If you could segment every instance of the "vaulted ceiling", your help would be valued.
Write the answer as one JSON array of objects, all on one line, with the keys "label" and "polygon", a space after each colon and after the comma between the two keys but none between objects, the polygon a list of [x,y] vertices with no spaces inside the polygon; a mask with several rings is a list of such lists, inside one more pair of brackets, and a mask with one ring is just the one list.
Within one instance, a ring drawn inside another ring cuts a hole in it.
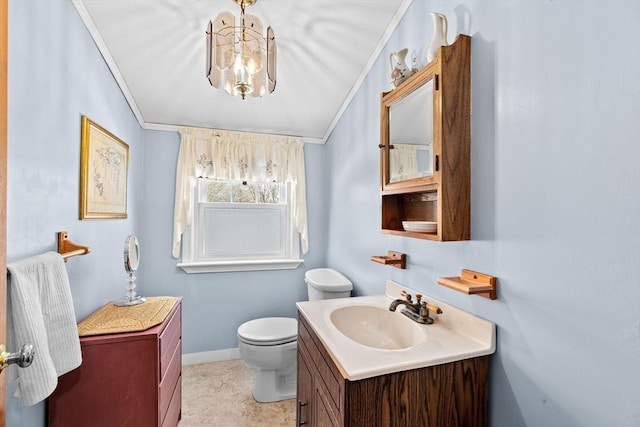
[{"label": "vaulted ceiling", "polygon": [[190,126],[298,136],[317,142],[325,141],[412,0],[260,0],[246,12],[258,16],[264,25],[274,29],[278,46],[276,89],[271,95],[243,100],[211,87],[205,76],[205,32],[207,23],[223,11],[231,11],[237,18],[240,14],[240,7],[232,0],[72,0],[90,32],[142,127],[146,129],[167,129]]}]

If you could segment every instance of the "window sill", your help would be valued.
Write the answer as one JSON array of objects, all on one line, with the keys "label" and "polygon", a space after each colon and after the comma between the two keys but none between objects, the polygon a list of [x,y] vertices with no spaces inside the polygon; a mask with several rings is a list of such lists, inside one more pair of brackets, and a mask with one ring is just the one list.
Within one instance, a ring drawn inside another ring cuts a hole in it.
[{"label": "window sill", "polygon": [[188,274],[197,273],[231,272],[248,271],[273,270],[295,269],[304,262],[302,259],[287,259],[283,260],[280,259],[276,260],[249,260],[233,261],[203,262],[188,262],[178,263],[177,266],[181,268]]}]

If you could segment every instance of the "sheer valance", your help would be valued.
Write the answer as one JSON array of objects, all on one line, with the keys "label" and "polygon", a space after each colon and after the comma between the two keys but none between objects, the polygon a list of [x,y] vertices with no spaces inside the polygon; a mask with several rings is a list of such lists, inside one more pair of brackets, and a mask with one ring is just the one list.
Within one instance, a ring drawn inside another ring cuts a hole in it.
[{"label": "sheer valance", "polygon": [[177,165],[174,215],[173,256],[178,258],[180,254],[181,240],[186,227],[191,224],[191,211],[197,177],[254,182],[266,182],[291,183],[292,217],[296,228],[300,235],[302,252],[306,253],[308,249],[308,239],[306,205],[306,192],[303,143],[299,138],[293,137],[193,128],[181,128],[181,142]]}]

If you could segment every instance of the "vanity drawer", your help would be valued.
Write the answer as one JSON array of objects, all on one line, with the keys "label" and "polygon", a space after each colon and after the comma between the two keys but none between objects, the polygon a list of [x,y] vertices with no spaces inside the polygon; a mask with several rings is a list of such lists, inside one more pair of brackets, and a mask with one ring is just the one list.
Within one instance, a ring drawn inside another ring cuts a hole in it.
[{"label": "vanity drawer", "polygon": [[338,411],[340,407],[340,384],[333,371],[327,362],[323,359],[317,367],[321,378],[328,392],[332,402]]},{"label": "vanity drawer", "polygon": [[299,325],[299,332],[300,338],[298,343],[313,362],[318,373],[319,381],[323,384],[328,396],[327,400],[332,404],[337,413],[341,412],[341,404],[343,391],[341,386],[343,379],[333,361],[323,346],[316,342],[317,338],[314,333],[303,318],[300,318]]},{"label": "vanity drawer", "polygon": [[315,426],[320,427],[337,427],[343,425],[337,420],[340,420],[339,412],[337,412],[331,403],[329,398],[327,397],[325,389],[322,387],[316,387],[314,397],[314,407],[316,408],[315,421]]},{"label": "vanity drawer", "polygon": [[164,420],[170,405],[171,399],[181,376],[181,340],[179,340],[173,354],[166,373],[159,386],[159,400],[160,420]]},{"label": "vanity drawer", "polygon": [[299,340],[298,344],[302,343],[306,346],[307,352],[316,367],[318,365],[320,360],[322,357],[316,345],[307,328],[308,328],[306,324],[300,318],[298,331],[299,335]]},{"label": "vanity drawer", "polygon": [[181,336],[181,305],[174,313],[160,336],[160,378],[163,378],[170,363]]}]

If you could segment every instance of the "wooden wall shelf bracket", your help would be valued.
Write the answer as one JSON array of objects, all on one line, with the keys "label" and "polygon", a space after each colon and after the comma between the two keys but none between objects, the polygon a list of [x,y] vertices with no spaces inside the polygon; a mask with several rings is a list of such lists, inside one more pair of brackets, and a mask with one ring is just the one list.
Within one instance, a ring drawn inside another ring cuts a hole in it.
[{"label": "wooden wall shelf bracket", "polygon": [[372,261],[386,265],[390,265],[394,267],[402,269],[406,269],[406,254],[398,252],[392,251],[388,251],[387,255],[372,256],[371,259]]},{"label": "wooden wall shelf bracket", "polygon": [[452,277],[438,278],[437,283],[441,285],[469,295],[476,295],[493,300],[497,299],[497,278],[493,276],[469,270],[463,269],[461,273],[461,277]]},{"label": "wooden wall shelf bracket", "polygon": [[90,252],[90,248],[88,246],[80,245],[69,240],[67,231],[59,231],[58,234],[58,253],[60,253],[66,263],[68,258],[75,256],[88,254]]}]

